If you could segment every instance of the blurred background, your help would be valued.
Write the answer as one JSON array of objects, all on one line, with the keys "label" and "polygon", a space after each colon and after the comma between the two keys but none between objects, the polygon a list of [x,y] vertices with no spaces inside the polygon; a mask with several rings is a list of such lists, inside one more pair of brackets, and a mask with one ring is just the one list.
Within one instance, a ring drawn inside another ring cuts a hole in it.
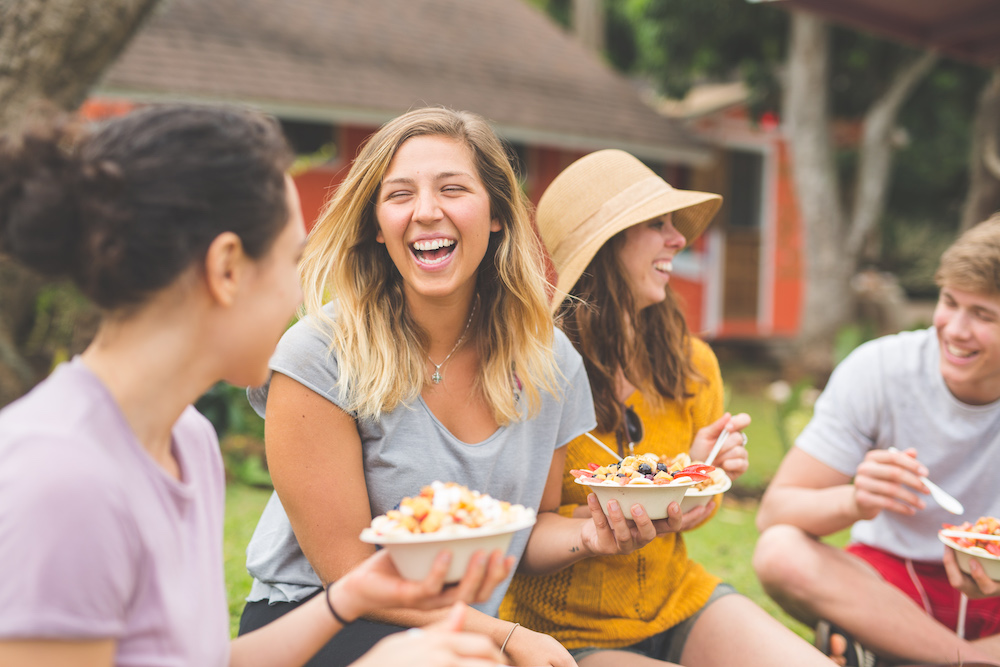
[{"label": "blurred background", "polygon": [[[94,122],[158,101],[233,102],[254,106],[278,117],[299,157],[294,168],[307,224],[314,219],[367,137],[383,122],[417,106],[438,105],[474,111],[490,120],[506,143],[526,194],[534,203],[561,169],[593,149],[619,148],[633,153],[675,186],[722,193],[726,203],[707,233],[675,260],[671,286],[681,295],[691,328],[711,344],[722,361],[729,410],[750,412],[751,470],[728,496],[717,519],[688,539],[694,556],[808,637],[764,598],[750,568],[756,500],[811,413],[812,405],[835,363],[864,340],[905,329],[929,326],[937,291],[932,277],[940,254],[958,233],[1000,209],[1000,3],[987,0],[377,0],[0,0],[0,131],[14,129],[52,108],[76,111]],[[0,406],[22,395],[60,362],[83,350],[95,329],[98,313],[67,285],[48,283],[0,259]],[[248,407],[243,389],[219,384],[197,404],[220,432],[229,478],[226,548],[231,610],[239,610],[248,587],[243,551],[269,493],[262,422]]]}]

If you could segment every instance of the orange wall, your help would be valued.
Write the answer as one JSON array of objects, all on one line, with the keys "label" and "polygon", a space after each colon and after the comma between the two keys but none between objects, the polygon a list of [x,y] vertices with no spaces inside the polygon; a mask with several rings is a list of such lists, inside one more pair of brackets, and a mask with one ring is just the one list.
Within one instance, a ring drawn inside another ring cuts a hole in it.
[{"label": "orange wall", "polygon": [[794,336],[799,332],[804,284],[804,273],[802,224],[791,171],[789,150],[786,142],[780,141],[776,143],[777,173],[776,203],[774,209],[777,239],[775,261],[773,335]]}]

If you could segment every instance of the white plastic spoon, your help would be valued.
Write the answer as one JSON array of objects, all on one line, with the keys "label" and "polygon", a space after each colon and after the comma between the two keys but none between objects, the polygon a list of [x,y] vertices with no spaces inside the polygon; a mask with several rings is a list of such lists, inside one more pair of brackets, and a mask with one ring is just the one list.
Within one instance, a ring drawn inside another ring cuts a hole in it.
[{"label": "white plastic spoon", "polygon": [[[918,477],[924,485],[929,489],[931,497],[944,509],[953,514],[960,515],[964,514],[964,507],[959,501],[932,482],[925,476]],[[897,448],[889,446],[888,451],[893,452],[901,452]]]},{"label": "white plastic spoon", "polygon": [[706,465],[712,465],[721,448],[722,445],[725,440],[730,434],[729,428],[725,428],[718,438],[705,462]]}]

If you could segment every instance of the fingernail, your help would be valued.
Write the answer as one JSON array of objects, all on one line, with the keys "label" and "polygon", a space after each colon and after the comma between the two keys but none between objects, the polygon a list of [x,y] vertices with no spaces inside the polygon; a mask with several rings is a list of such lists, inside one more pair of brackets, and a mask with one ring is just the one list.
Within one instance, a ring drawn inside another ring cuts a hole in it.
[{"label": "fingernail", "polygon": [[639,505],[634,505],[631,509],[631,513],[634,517],[637,516],[641,516],[645,514],[644,509]]},{"label": "fingernail", "polygon": [[919,469],[918,475],[927,477],[929,473],[929,470],[925,467],[921,465]]},{"label": "fingernail", "polygon": [[611,500],[608,505],[609,511],[622,512],[619,503],[615,500]]}]

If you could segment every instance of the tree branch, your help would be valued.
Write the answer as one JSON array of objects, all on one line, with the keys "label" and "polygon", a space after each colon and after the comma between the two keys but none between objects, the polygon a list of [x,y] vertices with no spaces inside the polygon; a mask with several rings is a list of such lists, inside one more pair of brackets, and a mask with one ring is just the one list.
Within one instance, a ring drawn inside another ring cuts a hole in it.
[{"label": "tree branch", "polygon": [[[996,180],[1000,180],[1000,150],[998,150],[998,135],[1000,135],[1000,124],[994,116],[985,133],[982,158],[985,168]],[[993,76],[989,84],[987,94],[992,101],[1000,98],[1000,67],[993,69]]]},{"label": "tree branch", "polygon": [[938,60],[938,54],[926,52],[919,57],[900,68],[886,92],[871,107],[865,117],[855,192],[855,199],[845,247],[849,257],[859,258],[866,237],[875,226],[884,210],[893,154],[892,136],[900,108],[916,87]]}]

